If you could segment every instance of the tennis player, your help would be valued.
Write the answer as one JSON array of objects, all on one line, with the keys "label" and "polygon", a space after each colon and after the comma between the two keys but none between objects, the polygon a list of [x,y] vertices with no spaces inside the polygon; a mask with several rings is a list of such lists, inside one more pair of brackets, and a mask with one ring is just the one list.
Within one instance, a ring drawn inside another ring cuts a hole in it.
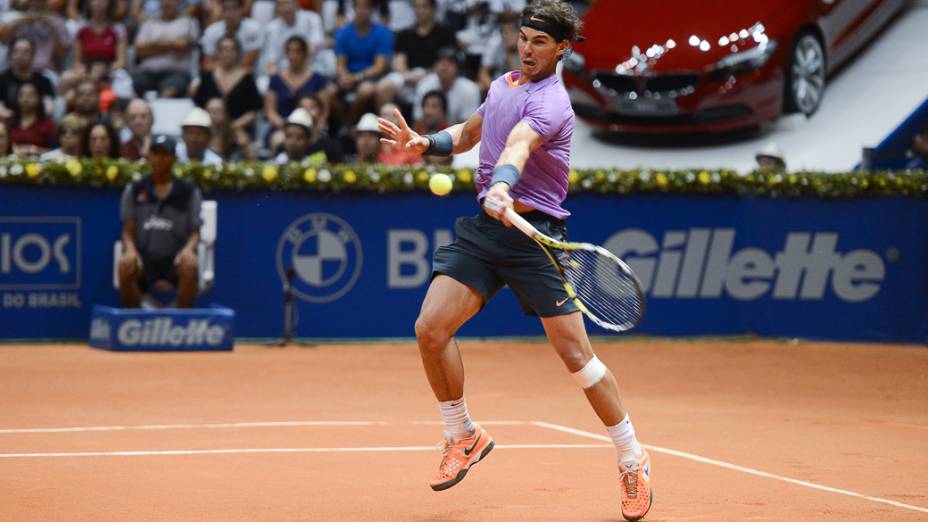
[{"label": "tennis player", "polygon": [[[446,426],[442,461],[431,483],[432,490],[444,490],[460,482],[471,468],[492,450],[494,442],[488,433],[470,419],[464,395],[464,369],[454,334],[473,316],[506,284],[515,292],[526,315],[538,315],[551,344],[584,391],[618,450],[622,515],[628,520],[638,520],[648,512],[651,502],[649,457],[639,444],[619,394],[615,377],[593,352],[580,311],[567,294],[555,267],[545,253],[528,237],[509,225],[503,214],[484,209],[477,215],[456,220],[456,241],[435,251],[433,263],[433,278],[414,327],[424,367]],[[465,152],[480,143],[479,165],[476,181],[479,203],[488,198],[515,210],[546,235],[565,241],[567,212],[561,205],[567,195],[571,137],[574,129],[574,114],[567,94],[556,74],[556,65],[579,35],[582,23],[568,3],[557,0],[535,1],[523,11],[518,45],[522,69],[504,74],[492,83],[485,101],[469,119],[435,134],[421,136],[410,129],[398,110],[395,114],[397,124],[379,119],[383,142],[421,154],[448,155]]]}]

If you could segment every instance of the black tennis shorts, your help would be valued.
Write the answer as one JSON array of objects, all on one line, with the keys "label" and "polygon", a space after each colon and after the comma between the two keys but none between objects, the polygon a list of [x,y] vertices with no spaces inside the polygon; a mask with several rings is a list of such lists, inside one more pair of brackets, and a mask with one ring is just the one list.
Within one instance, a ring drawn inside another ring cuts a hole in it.
[{"label": "black tennis shorts", "polygon": [[[456,240],[450,244],[437,249],[434,256],[432,278],[443,273],[481,293],[485,304],[506,284],[515,292],[525,315],[549,317],[571,313],[578,310],[576,304],[569,298],[559,274],[548,255],[530,238],[514,227],[508,228],[501,222],[482,212],[476,216],[459,218],[455,224]],[[539,211],[521,214],[542,233],[560,241],[567,241],[567,231],[565,223]]]},{"label": "black tennis shorts", "polygon": [[162,258],[155,258],[143,257],[143,265],[142,272],[139,283],[140,289],[144,292],[152,289],[158,280],[165,280],[170,282],[175,288],[178,286],[179,280],[174,263],[174,257]]}]

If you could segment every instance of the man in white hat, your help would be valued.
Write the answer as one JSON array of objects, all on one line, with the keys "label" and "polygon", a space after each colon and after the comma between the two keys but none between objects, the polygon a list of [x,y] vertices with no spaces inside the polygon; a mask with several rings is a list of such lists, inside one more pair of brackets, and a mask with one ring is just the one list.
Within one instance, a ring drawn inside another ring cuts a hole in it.
[{"label": "man in white hat", "polygon": [[[286,164],[292,162],[298,162],[307,157],[312,140],[313,122],[309,112],[300,107],[294,110],[287,119],[284,128],[285,139],[284,142],[284,150],[275,157],[274,162],[278,164]],[[324,157],[321,162],[325,162]]]},{"label": "man in white hat", "polygon": [[188,114],[182,123],[182,141],[177,144],[176,153],[177,161],[182,162],[196,161],[205,165],[222,166],[223,160],[221,156],[209,148],[212,129],[209,113],[198,107],[194,107]]},{"label": "man in white hat", "polygon": [[361,163],[383,163],[380,139],[382,137],[378,123],[378,117],[371,113],[366,113],[361,118],[355,130],[356,162]]},{"label": "man in white hat", "polygon": [[786,167],[785,158],[783,153],[775,143],[770,142],[760,151],[755,154],[755,158],[757,162],[757,170],[767,172],[786,172]]}]

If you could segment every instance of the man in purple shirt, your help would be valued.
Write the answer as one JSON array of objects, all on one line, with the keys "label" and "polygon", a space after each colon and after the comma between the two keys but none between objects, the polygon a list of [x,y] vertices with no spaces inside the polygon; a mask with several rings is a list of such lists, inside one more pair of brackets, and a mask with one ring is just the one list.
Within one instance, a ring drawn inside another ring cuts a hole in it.
[{"label": "man in purple shirt", "polygon": [[[615,377],[594,354],[579,310],[569,299],[554,265],[532,240],[508,224],[503,214],[484,209],[480,214],[456,221],[456,241],[437,250],[433,262],[433,278],[414,328],[427,377],[440,406],[446,428],[442,462],[430,485],[435,491],[450,488],[463,479],[469,468],[493,450],[493,439],[469,418],[463,392],[464,374],[461,357],[453,336],[506,284],[515,292],[525,313],[539,316],[549,341],[582,388],[618,450],[622,516],[631,521],[645,516],[651,505],[649,456],[640,446],[619,394]],[[556,65],[578,36],[582,24],[570,6],[560,0],[537,0],[523,11],[518,45],[522,69],[506,73],[491,84],[485,103],[467,121],[432,135],[421,136],[411,130],[396,110],[397,124],[381,118],[382,142],[418,153],[441,155],[465,152],[480,142],[480,163],[477,174],[478,202],[491,199],[520,213],[543,233],[560,240],[566,237],[565,219],[570,215],[561,205],[567,194],[571,138],[574,127],[574,115],[567,94],[556,75]]]}]

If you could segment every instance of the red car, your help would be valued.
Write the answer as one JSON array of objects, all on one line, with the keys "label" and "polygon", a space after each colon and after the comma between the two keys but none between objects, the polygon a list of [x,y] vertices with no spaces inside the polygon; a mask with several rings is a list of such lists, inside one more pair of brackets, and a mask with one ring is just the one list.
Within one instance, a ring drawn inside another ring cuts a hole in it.
[{"label": "red car", "polygon": [[574,52],[565,60],[563,76],[577,115],[595,126],[615,131],[640,133],[722,131],[755,126],[777,118],[782,112],[814,113],[821,103],[827,76],[864,45],[907,4],[904,0],[737,0],[665,1],[597,0],[584,16],[586,41],[575,44]]}]

